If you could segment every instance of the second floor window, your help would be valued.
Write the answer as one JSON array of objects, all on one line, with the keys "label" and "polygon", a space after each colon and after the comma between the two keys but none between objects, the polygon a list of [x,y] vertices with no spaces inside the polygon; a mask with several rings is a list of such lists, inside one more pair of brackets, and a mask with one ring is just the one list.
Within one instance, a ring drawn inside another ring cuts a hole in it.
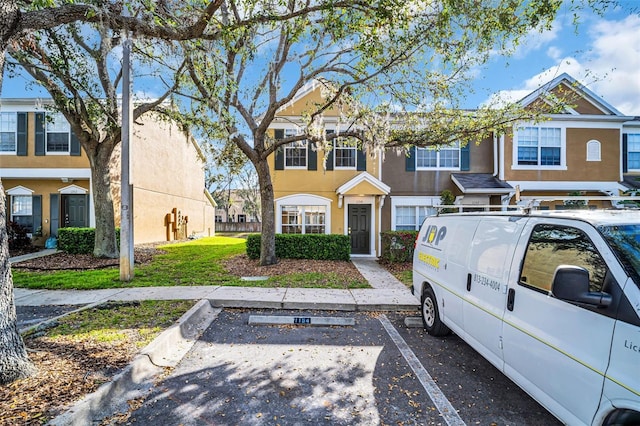
[{"label": "second floor window", "polygon": [[[288,168],[307,168],[307,145],[306,141],[298,141],[287,144],[284,149],[285,157],[285,166]],[[295,136],[297,133],[295,129],[285,129],[284,134],[285,138],[288,137]]]},{"label": "second floor window", "polygon": [[627,165],[628,169],[633,170],[640,170],[640,133],[636,134],[627,134]]},{"label": "second floor window", "polygon": [[70,143],[70,128],[69,124],[65,118],[61,113],[54,113],[49,115],[46,125],[46,149],[47,153],[69,153]]},{"label": "second floor window", "polygon": [[560,166],[562,149],[561,128],[529,127],[525,127],[518,129],[516,142],[517,146],[517,164],[528,166]]},{"label": "second floor window", "polygon": [[460,169],[460,146],[457,142],[452,144],[440,147],[438,150],[434,147],[422,148],[416,148],[416,169],[431,169],[435,168],[450,169]]},{"label": "second floor window", "polygon": [[16,153],[17,127],[17,113],[10,113],[4,112],[0,114],[0,152]]},{"label": "second floor window", "polygon": [[336,168],[356,168],[357,148],[355,145],[351,144],[345,140],[338,139],[335,143],[334,151],[335,165]]}]

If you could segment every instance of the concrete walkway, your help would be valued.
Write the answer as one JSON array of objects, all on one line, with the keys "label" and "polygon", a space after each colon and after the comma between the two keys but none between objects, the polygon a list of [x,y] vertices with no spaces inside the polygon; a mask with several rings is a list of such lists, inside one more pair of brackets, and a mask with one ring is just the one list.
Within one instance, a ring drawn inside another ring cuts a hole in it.
[{"label": "concrete walkway", "polygon": [[[96,290],[37,290],[14,288],[15,306],[72,305],[84,305],[109,301],[162,300],[209,300],[213,307],[257,308],[274,309],[317,309],[351,311],[364,311],[383,310],[400,311],[417,309],[419,304],[408,288],[378,264],[377,260],[372,258],[356,258],[351,261],[373,288],[344,290],[336,289],[270,288],[215,286],[143,287]],[[9,259],[14,263],[42,254],[42,252]]]}]

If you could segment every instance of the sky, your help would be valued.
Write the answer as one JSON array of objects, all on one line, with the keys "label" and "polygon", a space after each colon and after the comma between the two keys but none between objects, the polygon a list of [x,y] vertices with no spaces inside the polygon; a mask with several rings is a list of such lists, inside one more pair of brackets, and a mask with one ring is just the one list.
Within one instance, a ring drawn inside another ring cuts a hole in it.
[{"label": "sky", "polygon": [[[564,6],[557,17],[552,29],[543,33],[532,32],[511,57],[505,58],[496,53],[487,65],[475,70],[474,93],[469,93],[462,107],[475,108],[488,100],[492,94],[500,93],[514,100],[519,99],[561,74],[566,72],[623,114],[631,116],[640,116],[640,0],[619,0],[622,7],[607,10],[604,16],[599,16],[590,11],[581,13],[577,27],[573,23],[573,14]],[[17,97],[48,97],[44,91],[34,89],[24,93],[25,80],[4,78],[2,96],[6,98]]]}]

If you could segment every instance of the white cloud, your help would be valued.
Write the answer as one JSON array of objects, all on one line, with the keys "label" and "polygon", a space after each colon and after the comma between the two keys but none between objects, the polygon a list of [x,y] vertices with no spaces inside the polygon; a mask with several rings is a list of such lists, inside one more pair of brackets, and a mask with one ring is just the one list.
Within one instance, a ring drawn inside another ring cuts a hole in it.
[{"label": "white cloud", "polygon": [[[547,49],[547,56],[555,61],[555,65],[526,80],[514,90],[500,92],[500,96],[504,99],[517,100],[563,73],[567,73],[576,79],[625,115],[640,116],[640,15],[630,15],[620,20],[600,20],[593,22],[588,31],[589,38],[583,45],[582,54],[576,53],[575,57],[560,57],[561,49],[553,45]],[[495,101],[496,94],[489,99]]]}]

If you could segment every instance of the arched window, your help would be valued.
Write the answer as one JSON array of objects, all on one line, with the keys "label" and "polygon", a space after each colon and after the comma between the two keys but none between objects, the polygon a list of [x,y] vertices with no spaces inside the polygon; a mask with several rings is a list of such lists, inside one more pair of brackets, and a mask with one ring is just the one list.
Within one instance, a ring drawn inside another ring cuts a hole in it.
[{"label": "arched window", "polygon": [[596,140],[589,140],[586,145],[586,161],[601,161],[601,143]]}]

